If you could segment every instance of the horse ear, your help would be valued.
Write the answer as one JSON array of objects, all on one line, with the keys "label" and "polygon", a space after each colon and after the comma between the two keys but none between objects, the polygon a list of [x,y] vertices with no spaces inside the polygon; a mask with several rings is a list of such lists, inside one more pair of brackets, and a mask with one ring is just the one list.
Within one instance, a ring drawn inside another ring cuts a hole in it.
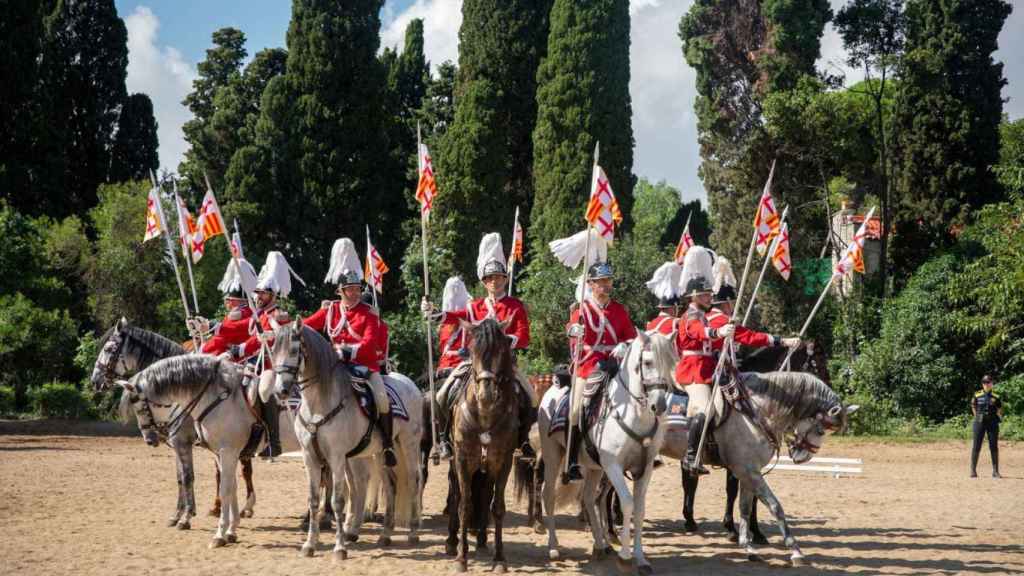
[{"label": "horse ear", "polygon": [[297,328],[300,329],[303,327],[303,319],[301,315],[297,315],[295,323]]},{"label": "horse ear", "polygon": [[855,413],[860,407],[859,405],[853,404],[855,405],[850,405],[845,408],[845,412],[847,416],[849,416]]},{"label": "horse ear", "polygon": [[126,327],[128,324],[126,317],[122,316],[118,322],[118,327],[122,329]]}]

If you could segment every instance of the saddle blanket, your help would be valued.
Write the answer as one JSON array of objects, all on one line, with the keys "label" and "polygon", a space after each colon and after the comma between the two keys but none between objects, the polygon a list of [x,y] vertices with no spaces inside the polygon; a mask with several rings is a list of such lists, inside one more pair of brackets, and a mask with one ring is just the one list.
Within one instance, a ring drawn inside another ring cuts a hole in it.
[{"label": "saddle blanket", "polygon": [[668,407],[666,422],[668,426],[688,426],[690,419],[686,416],[689,401],[689,397],[686,393],[680,394],[674,391],[670,396]]},{"label": "saddle blanket", "polygon": [[569,408],[570,394],[564,393],[559,400],[556,408],[552,417],[551,424],[549,431],[549,436],[565,430],[569,419]]},{"label": "saddle blanket", "polygon": [[[390,403],[390,411],[393,417],[409,421],[409,414],[398,393],[389,382],[386,376],[384,382],[385,390],[388,395]],[[353,380],[353,386],[358,402],[360,408],[367,417],[370,417],[369,409],[371,401],[372,392],[367,383]]]}]

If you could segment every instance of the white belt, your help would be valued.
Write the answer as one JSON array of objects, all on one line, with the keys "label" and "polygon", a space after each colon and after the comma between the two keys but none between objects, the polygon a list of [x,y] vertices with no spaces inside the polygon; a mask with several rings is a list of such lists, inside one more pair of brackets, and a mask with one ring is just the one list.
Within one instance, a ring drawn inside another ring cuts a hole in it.
[{"label": "white belt", "polygon": [[684,350],[681,355],[684,357],[689,356],[694,356],[711,357],[715,356],[711,353],[703,352],[702,351]]},{"label": "white belt", "polygon": [[597,352],[610,352],[614,350],[614,346],[608,345],[600,345],[592,346],[584,345],[583,350],[588,352],[592,351]]}]

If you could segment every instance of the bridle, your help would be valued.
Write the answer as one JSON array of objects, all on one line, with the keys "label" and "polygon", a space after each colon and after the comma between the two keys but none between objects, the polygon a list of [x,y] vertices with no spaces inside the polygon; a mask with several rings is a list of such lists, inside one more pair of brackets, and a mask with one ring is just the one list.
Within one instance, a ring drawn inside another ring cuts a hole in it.
[{"label": "bridle", "polygon": [[[301,336],[300,329],[295,329],[291,334],[289,340],[289,347],[287,356],[281,364],[274,364],[272,369],[275,375],[282,378],[282,382],[291,382],[285,385],[285,392],[288,393],[293,385],[298,385],[300,392],[305,391],[313,379],[312,377],[303,379],[299,378],[299,374],[303,371],[305,362],[305,356]],[[286,375],[288,379],[283,378]]]},{"label": "bridle", "polygon": [[834,404],[826,413],[825,419],[820,419],[816,417],[812,426],[807,428],[805,432],[801,433],[798,427],[794,434],[793,440],[789,442],[788,446],[791,458],[794,451],[802,450],[812,454],[816,454],[822,446],[813,442],[808,437],[813,433],[819,436],[823,436],[827,431],[842,428],[831,424],[834,419],[839,416],[843,409],[842,404]]},{"label": "bridle", "polygon": [[104,384],[108,386],[113,382],[118,375],[115,370],[120,360],[126,337],[118,330],[112,335],[103,348],[103,352],[107,352],[108,348],[110,348],[106,361],[97,361],[102,372],[104,379]]}]

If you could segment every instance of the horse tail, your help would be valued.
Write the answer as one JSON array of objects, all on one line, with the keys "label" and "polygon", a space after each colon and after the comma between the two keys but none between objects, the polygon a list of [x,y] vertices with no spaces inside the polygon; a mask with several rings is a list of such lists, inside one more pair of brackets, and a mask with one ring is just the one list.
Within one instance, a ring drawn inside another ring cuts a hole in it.
[{"label": "horse tail", "polygon": [[517,503],[522,502],[523,498],[529,493],[532,488],[534,476],[534,462],[517,457],[513,461],[513,485],[514,499]]},{"label": "horse tail", "polygon": [[396,476],[395,489],[395,522],[397,526],[410,527],[412,519],[418,516],[415,509],[419,501],[420,495],[421,473],[419,465],[419,455],[420,447],[418,443],[412,446],[405,442],[395,442],[397,465],[394,470]]}]

